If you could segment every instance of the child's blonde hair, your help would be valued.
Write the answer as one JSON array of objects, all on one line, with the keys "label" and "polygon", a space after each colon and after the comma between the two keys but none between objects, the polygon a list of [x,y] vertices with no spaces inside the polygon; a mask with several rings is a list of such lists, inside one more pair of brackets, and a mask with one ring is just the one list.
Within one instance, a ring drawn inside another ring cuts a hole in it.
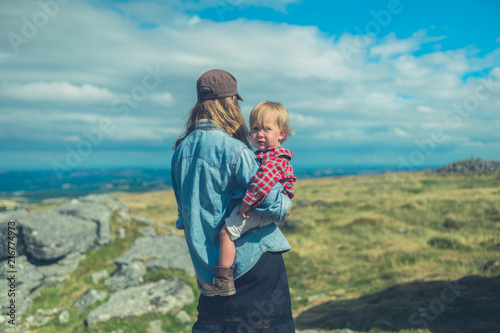
[{"label": "child's blonde hair", "polygon": [[282,104],[278,102],[265,101],[256,105],[253,109],[251,113],[249,118],[250,128],[254,128],[256,124],[260,127],[264,127],[264,118],[266,114],[272,114],[276,116],[280,130],[285,129],[285,134],[284,138],[280,142],[280,144],[286,141],[289,136],[293,136],[294,134],[290,127],[289,114],[286,108]]}]

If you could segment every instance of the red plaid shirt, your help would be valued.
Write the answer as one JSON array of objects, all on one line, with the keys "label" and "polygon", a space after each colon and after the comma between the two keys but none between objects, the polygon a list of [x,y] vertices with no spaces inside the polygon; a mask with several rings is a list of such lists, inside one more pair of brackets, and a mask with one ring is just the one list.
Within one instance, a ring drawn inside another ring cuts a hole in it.
[{"label": "red plaid shirt", "polygon": [[256,174],[252,177],[249,187],[243,199],[244,202],[250,206],[257,205],[266,198],[272,187],[279,181],[284,187],[283,191],[291,200],[295,193],[293,185],[296,180],[296,178],[293,173],[293,169],[289,161],[293,156],[293,152],[287,149],[280,147],[273,147],[263,151],[256,152],[256,156],[259,163],[261,164],[259,169]]}]

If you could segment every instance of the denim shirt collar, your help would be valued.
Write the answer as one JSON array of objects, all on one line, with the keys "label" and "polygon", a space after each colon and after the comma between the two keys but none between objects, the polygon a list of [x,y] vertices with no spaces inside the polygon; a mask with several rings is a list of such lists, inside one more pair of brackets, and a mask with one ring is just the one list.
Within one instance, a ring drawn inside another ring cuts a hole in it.
[{"label": "denim shirt collar", "polygon": [[216,123],[211,120],[207,119],[202,119],[198,121],[195,126],[196,129],[207,130],[216,130],[223,131],[222,127],[220,126]]}]

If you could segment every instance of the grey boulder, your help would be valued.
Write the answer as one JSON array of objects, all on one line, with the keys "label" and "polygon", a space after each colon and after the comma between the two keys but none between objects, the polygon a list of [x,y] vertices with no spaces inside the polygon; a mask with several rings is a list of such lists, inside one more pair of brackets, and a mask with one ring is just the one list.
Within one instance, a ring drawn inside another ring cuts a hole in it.
[{"label": "grey boulder", "polygon": [[127,203],[121,201],[110,196],[106,194],[91,194],[84,197],[80,197],[79,200],[86,203],[91,203],[105,206],[111,211],[116,212],[114,211],[119,211],[128,214],[129,210]]},{"label": "grey boulder", "polygon": [[150,219],[142,216],[134,215],[130,215],[131,221],[133,222],[137,222],[146,224],[150,226],[154,225],[154,222]]},{"label": "grey boulder", "polygon": [[72,216],[65,216],[53,211],[36,211],[25,216],[20,222],[22,225],[22,232],[26,248],[25,251],[29,257],[44,261],[60,259],[70,253],[84,253],[96,245],[97,235],[97,229],[95,223],[77,218]]},{"label": "grey boulder", "polygon": [[93,222],[97,225],[98,244],[102,245],[110,243],[113,240],[110,231],[112,210],[102,203],[97,203],[82,200],[85,198],[81,198],[79,199],[73,199],[64,203],[57,208],[57,212],[64,215],[77,217],[77,218]]},{"label": "grey boulder", "polygon": [[[0,263],[0,289],[2,293],[4,293],[0,299],[1,314],[10,314],[13,306],[15,308],[15,316],[18,318],[32,307],[32,300],[31,293],[42,284],[43,275],[38,272],[35,266],[28,262],[26,257],[22,255],[16,258],[15,261],[10,260],[6,260]],[[11,300],[14,300],[14,305],[11,305]],[[12,317],[5,317],[10,320]],[[16,318],[16,322],[20,321]],[[10,267],[11,264],[15,266]]]},{"label": "grey boulder", "polygon": [[[15,276],[15,289],[24,289],[28,293],[30,293],[42,284],[43,279],[43,275],[38,271],[36,267],[27,260],[26,256],[23,255],[13,259],[0,262],[0,280],[5,280],[11,276]],[[12,271],[16,272],[13,274],[8,272]]]},{"label": "grey boulder", "polygon": [[73,305],[77,310],[80,314],[82,312],[90,306],[91,306],[96,303],[103,300],[108,296],[108,292],[92,289],[88,289],[83,293]]},{"label": "grey boulder", "polygon": [[[8,320],[15,319],[15,322],[18,324],[20,316],[26,313],[31,307],[33,302],[31,297],[29,296],[29,292],[23,289],[19,289],[11,288],[10,282],[7,280],[0,280],[0,289],[2,293],[5,293],[5,298],[3,295],[0,299],[0,315],[5,316]],[[11,290],[15,290],[15,297],[7,297]],[[14,317],[9,316],[13,313]],[[1,331],[1,325],[0,327],[0,333]],[[12,304],[11,299],[13,302]]]},{"label": "grey boulder", "polygon": [[70,273],[77,269],[80,262],[81,261],[86,258],[85,254],[74,252],[75,253],[70,253],[56,262],[54,263],[42,265],[37,266],[38,271],[44,276],[43,284],[49,286],[57,286],[67,281],[70,277]]},{"label": "grey boulder", "polygon": [[112,293],[130,287],[138,285],[144,282],[143,276],[145,275],[146,271],[146,267],[142,264],[138,262],[134,262],[122,265],[114,272],[112,276],[104,282],[109,286]]},{"label": "grey boulder", "polygon": [[182,270],[194,275],[194,269],[192,265],[187,245],[184,238],[173,235],[158,235],[154,236],[145,236],[137,239],[131,249],[115,259],[115,263],[119,266],[125,265],[129,265],[133,262],[139,262],[144,264],[148,270],[160,268],[170,268]]},{"label": "grey boulder", "polygon": [[86,326],[92,326],[99,322],[103,322],[115,318],[123,318],[139,316],[152,313],[157,313],[166,314],[173,310],[194,302],[195,298],[194,294],[191,288],[177,278],[173,277],[168,279],[122,290],[112,294],[108,301],[91,311],[85,320]]},{"label": "grey boulder", "polygon": [[[5,212],[0,213],[0,261],[9,258],[9,250],[15,250],[15,255],[18,256],[23,254],[24,250],[22,234],[21,232],[22,226],[19,221],[29,214],[26,210],[17,210],[13,211]],[[14,233],[14,236],[9,236],[9,230]],[[9,247],[9,241],[15,244],[14,247],[12,243]],[[10,221],[14,222],[9,225]]]}]

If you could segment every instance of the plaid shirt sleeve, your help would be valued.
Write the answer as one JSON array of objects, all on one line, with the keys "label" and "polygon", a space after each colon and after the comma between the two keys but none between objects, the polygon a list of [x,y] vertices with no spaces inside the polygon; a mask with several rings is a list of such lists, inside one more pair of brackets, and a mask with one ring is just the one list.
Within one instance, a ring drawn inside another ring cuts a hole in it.
[{"label": "plaid shirt sleeve", "polygon": [[258,205],[261,201],[265,199],[274,185],[284,177],[283,169],[283,162],[287,160],[279,158],[273,158],[262,163],[258,171],[252,178],[247,191],[242,201],[251,206]]},{"label": "plaid shirt sleeve", "polygon": [[297,178],[294,176],[292,167],[288,160],[284,160],[285,164],[285,166],[283,170],[285,170],[284,175],[284,176],[280,181],[284,188],[283,192],[291,199],[294,197],[295,193],[294,187],[293,187],[295,182]]}]

